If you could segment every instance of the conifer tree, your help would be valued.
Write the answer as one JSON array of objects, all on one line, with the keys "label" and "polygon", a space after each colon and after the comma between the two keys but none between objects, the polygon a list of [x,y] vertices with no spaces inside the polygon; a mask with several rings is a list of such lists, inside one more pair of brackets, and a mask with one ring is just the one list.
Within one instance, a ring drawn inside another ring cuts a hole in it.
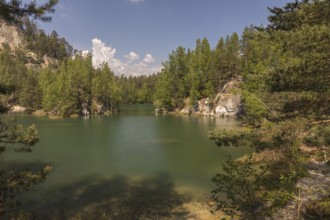
[{"label": "conifer tree", "polygon": [[22,1],[18,0],[12,0],[8,1],[4,0],[0,0],[0,17],[8,22],[12,23],[16,23],[16,24],[22,21],[22,18],[27,17],[32,17],[33,19],[37,19],[42,21],[45,22],[50,22],[52,18],[46,14],[49,13],[54,13],[54,8],[55,6],[58,2],[58,0],[50,0],[45,3],[41,5],[37,5],[36,1],[31,1],[31,2],[27,4],[23,4]]},{"label": "conifer tree", "polygon": [[[266,150],[275,150],[282,156],[281,160],[274,163],[269,162],[270,178],[261,188],[271,191],[263,194],[259,192],[255,195],[261,203],[269,202],[269,208],[262,206],[256,207],[251,210],[242,210],[242,212],[248,211],[260,215],[260,219],[271,210],[280,204],[285,205],[295,194],[295,184],[298,179],[304,176],[306,171],[305,158],[300,149],[302,143],[316,147],[321,145],[327,149],[327,138],[329,134],[329,91],[330,86],[329,71],[330,32],[329,27],[329,1],[311,1],[307,0],[288,3],[282,8],[276,8],[270,9],[271,15],[269,19],[270,23],[267,28],[246,28],[243,33],[242,46],[242,68],[243,84],[242,88],[245,128],[239,131],[231,131],[225,130],[212,132],[210,136],[218,146],[252,146],[259,152]],[[218,186],[214,191],[219,209],[226,209],[218,195],[224,192],[231,196],[231,189],[234,189],[233,185],[225,185],[233,181],[240,181],[240,176],[234,176],[233,169],[228,169],[225,176],[217,175],[228,179],[213,179]],[[239,202],[234,204],[239,206],[244,209],[244,203]],[[278,171],[278,164],[286,168]],[[320,141],[314,141],[317,134]],[[244,218],[249,218],[248,213],[245,213]]]}]

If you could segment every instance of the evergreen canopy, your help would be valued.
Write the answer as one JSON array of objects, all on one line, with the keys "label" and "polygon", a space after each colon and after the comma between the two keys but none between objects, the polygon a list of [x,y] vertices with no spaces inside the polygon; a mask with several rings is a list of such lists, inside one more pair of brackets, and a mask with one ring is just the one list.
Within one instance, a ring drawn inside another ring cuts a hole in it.
[{"label": "evergreen canopy", "polygon": [[27,4],[23,4],[22,1],[18,0],[9,0],[11,1],[0,0],[0,18],[2,18],[8,22],[13,23],[17,23],[21,20],[20,19],[27,16],[45,22],[50,22],[52,18],[46,14],[50,13],[54,13],[55,11],[54,7],[58,2],[58,0],[50,0],[44,4],[40,5],[37,4],[36,1],[31,1],[31,2]]}]

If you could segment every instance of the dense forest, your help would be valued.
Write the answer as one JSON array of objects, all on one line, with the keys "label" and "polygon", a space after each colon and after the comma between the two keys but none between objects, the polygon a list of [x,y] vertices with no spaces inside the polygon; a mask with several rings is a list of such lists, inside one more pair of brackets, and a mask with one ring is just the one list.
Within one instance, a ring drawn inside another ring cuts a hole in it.
[{"label": "dense forest", "polygon": [[150,75],[133,76],[116,75],[107,64],[97,68],[93,68],[91,55],[83,55],[77,51],[63,38],[59,37],[54,30],[49,36],[43,31],[38,29],[31,20],[25,19],[21,29],[24,33],[26,44],[26,48],[13,50],[7,45],[3,44],[0,56],[0,60],[3,70],[1,74],[1,85],[6,95],[2,101],[4,105],[10,106],[15,104],[26,107],[30,112],[42,109],[50,114],[62,116],[81,115],[85,112],[92,114],[101,114],[117,110],[120,103],[153,103],[156,107],[172,111],[185,105],[194,106],[199,99],[208,97],[212,98],[218,93],[226,82],[232,78],[240,76],[242,59],[241,42],[236,32],[225,39],[221,38],[215,49],[211,49],[207,39],[197,39],[195,50],[187,49],[180,46],[169,55],[169,59],[163,65],[161,72]]},{"label": "dense forest", "polygon": [[[245,128],[239,131],[217,130],[210,133],[210,137],[218,146],[227,147],[251,146],[257,151],[245,159],[244,163],[238,163],[228,160],[224,166],[224,173],[217,174],[212,180],[218,187],[211,193],[216,204],[215,210],[220,210],[232,216],[239,216],[243,219],[262,219],[268,216],[272,216],[276,219],[284,219],[291,215],[293,219],[326,219],[330,218],[329,190],[322,191],[318,201],[314,196],[314,202],[308,194],[317,194],[315,183],[308,185],[309,191],[302,191],[304,186],[297,187],[296,183],[302,178],[316,178],[308,172],[312,169],[317,169],[320,175],[329,175],[328,157],[330,141],[330,128],[329,124],[330,106],[330,1],[310,1],[306,0],[288,3],[282,8],[270,8],[269,25],[265,27],[251,27],[244,30],[241,43],[240,72],[244,82],[241,88],[241,93],[243,97]],[[293,201],[294,207],[292,211],[276,215],[277,211],[286,206],[289,201]],[[218,195],[226,194],[226,200]],[[255,164],[256,159],[260,164]]]},{"label": "dense forest", "polygon": [[[315,104],[322,104],[327,97],[328,78],[326,68],[321,63],[322,58],[326,61],[327,52],[326,35],[327,29],[326,15],[308,15],[313,18],[291,18],[286,14],[294,7],[304,10],[312,10],[299,8],[313,3],[305,2],[298,6],[290,3],[287,9],[270,9],[272,14],[269,19],[272,24],[267,27],[247,27],[240,38],[236,32],[224,38],[220,38],[216,47],[212,49],[207,39],[197,39],[195,49],[189,49],[179,46],[170,54],[161,71],[150,76],[141,75],[137,77],[116,75],[106,63],[97,69],[93,68],[91,55],[84,56],[73,48],[68,42],[54,31],[48,35],[41,31],[32,20],[25,18],[18,25],[23,32],[26,45],[23,49],[12,50],[7,46],[3,44],[0,56],[1,68],[1,86],[7,95],[2,100],[3,104],[11,105],[16,104],[26,107],[30,111],[42,109],[46,112],[60,116],[81,115],[85,112],[92,114],[98,114],[117,110],[120,103],[152,103],[158,108],[163,108],[170,111],[188,106],[194,107],[197,101],[203,98],[213,98],[230,79],[237,77],[241,77],[244,83],[240,92],[243,98],[245,116],[253,120],[257,117],[261,118],[273,116],[266,107],[270,107],[274,111],[282,105],[285,111],[303,111],[302,107],[308,107],[308,105],[299,106],[299,100],[310,101],[311,97],[315,98],[311,104],[318,111],[328,111]],[[290,106],[281,101],[294,99],[295,103]],[[304,43],[313,41],[317,40],[318,47]],[[289,19],[297,20],[302,19],[307,21],[297,24]],[[323,69],[315,76],[311,74],[320,69],[320,65]],[[310,109],[304,109],[312,114],[320,115]],[[295,16],[306,17],[300,14]],[[298,99],[296,93],[300,94]]]},{"label": "dense forest", "polygon": [[24,41],[26,45],[23,49],[11,49],[8,45],[4,44],[0,53],[1,79],[1,86],[4,95],[2,101],[3,106],[11,106],[16,104],[27,108],[30,112],[41,109],[54,115],[64,116],[88,114],[102,114],[108,112],[115,111],[120,103],[151,103],[154,86],[157,75],[132,77],[118,76],[105,64],[101,67],[97,69],[93,68],[91,55],[83,55],[77,51],[63,38],[59,37],[55,31],[48,35],[44,31],[37,28],[35,23],[26,17],[21,24],[20,29],[24,35]]},{"label": "dense forest", "polygon": [[163,68],[156,83],[154,100],[154,104],[158,107],[164,108],[168,110],[172,110],[178,108],[183,108],[185,104],[185,98],[189,100],[188,105],[194,106],[199,99],[208,97],[210,98],[215,96],[226,82],[232,78],[240,75],[241,49],[239,36],[235,33],[225,39],[221,37],[215,49],[211,49],[207,39],[197,39],[196,44],[196,48],[193,50],[183,48],[185,47],[180,46],[170,54],[168,60],[164,63]]},{"label": "dense forest", "polygon": [[[171,111],[188,105],[193,106],[201,98],[214,97],[228,80],[239,76],[243,82],[238,92],[242,95],[243,121],[245,127],[238,131],[218,130],[210,132],[210,137],[219,147],[231,147],[250,146],[257,151],[241,163],[229,159],[224,166],[224,172],[217,175],[212,179],[216,186],[212,194],[215,205],[213,212],[221,211],[228,215],[244,219],[262,219],[273,214],[292,200],[303,201],[302,196],[296,186],[298,179],[308,176],[309,162],[311,157],[319,161],[320,167],[326,166],[325,172],[329,173],[329,164],[328,160],[330,140],[330,71],[330,0],[304,0],[287,3],[283,8],[270,8],[269,24],[265,27],[250,26],[245,28],[241,37],[236,33],[221,39],[213,50],[207,39],[197,39],[195,49],[187,49],[180,46],[171,53],[160,72],[150,76],[129,77],[116,75],[107,64],[97,69],[93,68],[91,55],[83,56],[73,49],[65,39],[60,37],[54,32],[48,35],[37,28],[33,21],[25,17],[17,24],[24,34],[27,48],[13,50],[7,45],[3,45],[0,54],[0,73],[1,111],[5,111],[8,106],[18,104],[26,107],[31,111],[42,109],[47,112],[62,116],[89,114],[100,114],[115,111],[120,103],[153,103],[158,108],[163,108]],[[330,215],[330,193],[326,191],[319,201],[308,201],[302,206],[297,206],[294,218],[300,219],[302,215],[311,219],[327,219]],[[25,134],[25,139],[15,139],[22,135],[23,131],[13,129],[18,133],[13,136],[8,136],[7,127],[3,124],[1,132],[7,134],[3,139],[0,135],[0,142],[18,142],[30,146],[36,142],[35,131],[32,126]],[[257,155],[267,155],[271,155],[260,164],[254,162]],[[304,152],[305,147],[317,153],[313,155]],[[33,51],[35,57],[26,56],[27,51]],[[45,66],[45,58],[52,60]],[[14,20],[9,15],[3,19]]]},{"label": "dense forest", "polygon": [[61,116],[80,115],[87,112],[91,114],[100,114],[117,110],[118,105],[122,103],[153,103],[158,108],[163,108],[171,111],[175,109],[184,107],[184,99],[190,100],[189,105],[193,106],[197,100],[207,97],[214,97],[224,84],[233,77],[239,76],[242,57],[240,37],[235,33],[225,39],[221,38],[215,49],[211,49],[207,39],[197,39],[195,50],[186,49],[180,46],[169,55],[169,59],[164,63],[161,72],[147,76],[143,75],[134,77],[115,74],[106,63],[98,68],[93,68],[91,55],[83,55],[77,51],[63,38],[59,37],[55,31],[48,35],[42,30],[38,29],[35,23],[26,17],[19,28],[23,31],[26,48],[12,50],[9,46],[4,44],[0,53],[1,71],[1,85],[6,95],[2,101],[4,105],[10,106],[15,104],[26,107],[30,111],[42,109],[48,113]]}]

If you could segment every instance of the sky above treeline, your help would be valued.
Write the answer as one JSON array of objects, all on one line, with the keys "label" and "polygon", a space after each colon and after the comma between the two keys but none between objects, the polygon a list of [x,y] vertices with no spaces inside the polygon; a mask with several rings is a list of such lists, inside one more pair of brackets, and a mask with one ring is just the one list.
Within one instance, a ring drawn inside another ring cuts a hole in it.
[{"label": "sky above treeline", "polygon": [[[267,7],[283,6],[290,0],[95,0],[91,1],[71,0],[60,0],[54,15],[51,23],[38,23],[40,27],[49,33],[54,30],[68,41],[75,49],[90,51],[93,55],[93,62],[95,66],[104,62],[108,63],[110,67],[116,74],[137,75],[155,73],[161,69],[161,63],[167,60],[168,54],[179,46],[193,49],[197,39],[206,37],[214,49],[219,39],[236,32],[240,35],[246,26],[252,25],[267,25],[269,13]],[[36,3],[46,2],[44,0],[40,0]]]}]

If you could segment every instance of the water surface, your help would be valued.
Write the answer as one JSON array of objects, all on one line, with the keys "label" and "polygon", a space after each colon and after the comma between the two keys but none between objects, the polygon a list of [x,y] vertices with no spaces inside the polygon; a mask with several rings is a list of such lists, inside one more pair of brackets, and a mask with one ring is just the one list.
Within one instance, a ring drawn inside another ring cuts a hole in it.
[{"label": "water surface", "polygon": [[[37,117],[22,115],[16,115],[18,122],[28,125],[34,123],[39,129],[40,142],[35,146],[33,153],[16,153],[10,150],[0,156],[2,167],[21,167],[33,169],[40,168],[46,164],[50,164],[54,168],[45,181],[21,198],[29,209],[41,210],[59,206],[68,207],[72,209],[76,206],[84,207],[89,206],[93,203],[113,198],[115,193],[122,193],[119,197],[127,196],[128,191],[138,191],[145,184],[146,189],[140,194],[156,193],[170,189],[177,193],[183,193],[195,196],[208,198],[213,185],[209,179],[221,170],[221,163],[230,155],[237,157],[247,152],[249,149],[235,148],[218,148],[207,136],[208,130],[225,128],[229,129],[236,128],[240,125],[237,120],[228,118],[218,118],[195,116],[155,115],[152,106],[146,105],[123,106],[121,112],[108,117],[65,119],[52,120],[45,117]],[[151,201],[150,197],[138,196],[140,202]]]}]

